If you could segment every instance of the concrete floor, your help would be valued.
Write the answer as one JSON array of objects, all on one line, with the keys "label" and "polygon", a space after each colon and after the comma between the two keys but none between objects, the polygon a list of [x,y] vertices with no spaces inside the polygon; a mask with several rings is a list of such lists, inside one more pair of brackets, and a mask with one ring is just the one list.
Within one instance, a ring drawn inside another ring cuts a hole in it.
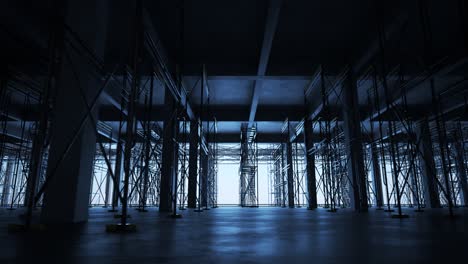
[{"label": "concrete floor", "polygon": [[301,208],[292,209],[282,208],[234,208],[213,209],[202,213],[196,213],[190,210],[182,211],[183,219],[171,219],[153,209],[146,213],[141,213],[131,210],[132,222],[137,224],[138,232],[128,234],[105,234],[105,224],[117,222],[112,213],[102,208],[90,208],[90,221],[79,227],[53,230],[31,233],[7,233],[7,223],[18,222],[16,215],[18,211],[0,210],[0,263],[26,263],[31,260],[37,263],[130,263],[430,263],[456,261],[460,263],[468,263],[468,213],[466,209],[457,209],[457,213],[462,216],[454,220],[448,219],[446,209],[427,211],[419,215],[407,210],[412,216],[408,219],[391,219],[388,213],[372,210],[366,214],[357,214],[347,210],[341,210],[336,213],[330,213],[322,209],[311,211]]}]

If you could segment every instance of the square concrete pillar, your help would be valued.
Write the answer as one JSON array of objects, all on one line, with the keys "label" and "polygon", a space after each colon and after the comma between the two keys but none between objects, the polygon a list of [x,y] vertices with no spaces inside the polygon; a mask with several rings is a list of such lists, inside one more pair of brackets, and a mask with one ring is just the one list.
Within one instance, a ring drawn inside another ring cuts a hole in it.
[{"label": "square concrete pillar", "polygon": [[348,176],[352,187],[350,196],[351,200],[351,206],[355,211],[362,212],[368,210],[366,177],[364,163],[363,158],[364,160],[362,141],[361,122],[359,112],[359,105],[357,92],[356,81],[351,72],[349,72],[347,78],[344,82],[343,90],[342,94],[344,126],[345,144],[347,149],[348,165]]},{"label": "square concrete pillar", "polygon": [[426,207],[435,208],[441,208],[440,200],[439,195],[439,189],[437,184],[436,171],[434,159],[434,155],[432,147],[432,142],[430,133],[428,120],[424,118],[419,124],[416,129],[416,136],[419,143],[418,147],[419,149],[419,155],[421,167],[422,179],[424,190]]},{"label": "square concrete pillar", "polygon": [[[50,130],[51,135],[47,171],[47,186],[44,191],[43,205],[40,222],[65,224],[82,222],[88,219],[89,196],[93,170],[93,163],[96,147],[95,123],[97,119],[98,107],[95,107],[91,114],[92,118],[84,119],[88,111],[83,96],[90,104],[102,84],[101,80],[93,73],[95,66],[89,62],[88,58],[71,47],[69,41],[79,46],[78,41],[66,35],[68,40],[63,40],[64,48],[60,52],[60,62],[55,85],[56,94]],[[63,1],[63,12],[64,22],[85,45],[99,56],[103,57],[107,30],[107,7],[108,1],[76,0]]]},{"label": "square concrete pillar", "polygon": [[198,123],[195,121],[190,121],[190,133],[189,162],[189,166],[188,189],[188,208],[196,208],[197,190],[198,163],[198,144],[199,140],[198,129]]},{"label": "square concrete pillar", "polygon": [[304,123],[304,137],[306,161],[307,180],[308,202],[308,209],[317,209],[317,197],[316,176],[315,157],[315,153],[310,152],[313,148],[313,135],[312,120],[306,119]]}]

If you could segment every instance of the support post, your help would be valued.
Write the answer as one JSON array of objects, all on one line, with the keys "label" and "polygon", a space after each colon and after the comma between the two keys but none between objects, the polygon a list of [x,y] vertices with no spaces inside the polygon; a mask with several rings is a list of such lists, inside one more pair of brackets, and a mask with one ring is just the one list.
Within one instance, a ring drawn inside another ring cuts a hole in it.
[{"label": "support post", "polygon": [[171,211],[172,212],[171,217],[174,218],[179,218],[182,216],[177,213],[177,209],[178,187],[178,172],[179,150],[179,144],[177,140],[179,133],[179,127],[178,110],[176,105],[174,108],[174,115],[173,113],[174,118],[172,122],[173,132],[172,148],[173,148],[172,162],[171,171],[172,177],[172,181],[171,200],[170,200],[172,208]]},{"label": "support post", "polygon": [[110,172],[107,172],[105,178],[106,176],[105,191],[104,196],[105,194],[104,201],[104,208],[107,208],[109,205],[110,191],[110,187],[111,177],[109,173]]},{"label": "support post", "polygon": [[122,144],[119,139],[116,150],[115,159],[115,167],[114,171],[115,179],[115,183],[113,184],[112,199],[112,210],[110,211],[116,211],[116,207],[120,206],[119,205],[119,194],[121,186],[120,184],[121,182],[121,177],[123,169],[123,157]]},{"label": "support post", "polygon": [[[177,153],[175,147],[174,140],[176,135],[176,131],[177,115],[169,115],[164,119],[163,134],[163,139],[162,160],[161,173],[160,196],[160,201],[159,212],[171,212],[172,208],[172,187],[174,179],[174,175],[175,161],[174,157]],[[165,105],[170,109],[174,110],[176,106],[176,102],[170,93],[166,88],[165,99]]]},{"label": "support post", "polygon": [[[461,135],[459,135],[458,135],[454,144],[456,150],[457,172],[461,188],[462,202],[464,207],[468,206],[468,188],[467,173],[467,169],[465,163],[465,156],[463,143]],[[459,132],[461,134],[461,128]]]},{"label": "support post", "polygon": [[205,210],[207,209],[208,205],[208,154],[203,151],[201,151],[201,157],[200,155],[202,169],[201,167],[200,184],[201,190],[201,195],[200,199],[201,203],[201,207]]},{"label": "support post", "polygon": [[422,173],[422,177],[424,188],[426,207],[435,208],[441,208],[439,196],[439,192],[437,184],[435,163],[434,160],[434,156],[432,148],[432,144],[429,127],[429,123],[427,119],[423,119],[420,123],[416,130],[417,141],[420,142],[418,147],[421,153],[420,158],[421,167]]},{"label": "support post", "polygon": [[317,197],[316,180],[316,176],[315,171],[316,173],[315,160],[315,153],[312,152],[313,148],[313,135],[312,122],[309,118],[304,121],[304,138],[305,148],[306,162],[307,180],[308,202],[308,209],[317,209]]},{"label": "support post", "polygon": [[[95,123],[91,119],[97,120],[98,107],[93,107],[88,116],[87,105],[84,98],[90,103],[96,95],[97,88],[102,84],[94,75],[89,73],[90,63],[88,58],[71,47],[67,44],[63,52],[63,58],[58,66],[56,82],[56,91],[53,118],[50,129],[52,134],[48,157],[47,180],[47,186],[44,190],[43,205],[41,215],[41,223],[75,223],[88,221],[89,192],[92,179],[93,164],[96,147]],[[68,1],[65,13],[65,23],[84,43],[88,44],[90,49],[95,51],[96,56],[104,56],[105,38],[107,30],[107,1]],[[98,14],[94,10],[105,10]],[[88,18],[83,23],[83,17]],[[70,144],[70,138],[75,139]],[[66,153],[66,157],[62,157],[63,153]],[[77,42],[73,39],[69,42]],[[89,118],[90,114],[94,118]]]},{"label": "support post", "polygon": [[195,121],[190,121],[190,134],[189,165],[188,189],[188,208],[196,208],[197,190],[197,185],[198,163],[198,143],[199,139],[198,130],[198,123]]},{"label": "support post", "polygon": [[362,145],[362,137],[360,123],[359,108],[356,81],[352,75],[350,70],[344,83],[343,92],[343,106],[344,130],[348,162],[348,178],[351,180],[352,192],[350,196],[351,206],[356,212],[364,212],[368,210],[367,195],[366,178],[363,158],[364,160]]},{"label": "support post", "polygon": [[419,205],[418,187],[416,175],[414,169],[412,169],[409,173],[410,181],[412,192],[411,191],[412,196],[412,200],[413,200],[412,204],[415,205]]},{"label": "support post", "polygon": [[383,206],[383,197],[382,180],[379,162],[378,151],[377,147],[375,143],[372,143],[371,146],[372,169],[373,177],[373,181],[375,196],[375,202],[377,207],[380,208]]},{"label": "support post", "polygon": [[292,147],[292,143],[288,140],[286,144],[286,153],[287,167],[287,178],[288,198],[288,205],[290,208],[294,208],[295,204],[294,195],[294,177],[293,166]]}]

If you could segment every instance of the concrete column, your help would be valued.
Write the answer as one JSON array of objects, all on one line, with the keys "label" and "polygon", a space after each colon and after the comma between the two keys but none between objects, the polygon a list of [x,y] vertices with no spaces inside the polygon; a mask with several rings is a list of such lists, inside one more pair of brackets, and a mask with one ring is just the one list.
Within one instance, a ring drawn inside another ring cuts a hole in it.
[{"label": "concrete column", "polygon": [[315,171],[316,173],[315,162],[315,153],[308,153],[313,147],[313,137],[312,120],[306,119],[304,123],[304,140],[306,151],[305,155],[306,155],[307,182],[308,200],[308,209],[317,209],[317,199],[316,180],[316,176]]},{"label": "concrete column", "polygon": [[198,163],[198,144],[199,140],[198,129],[198,123],[195,121],[191,121],[190,126],[190,134],[189,165],[188,188],[188,208],[196,208],[197,190]]},{"label": "concrete column", "polygon": [[362,138],[360,122],[358,98],[357,93],[356,81],[350,72],[345,81],[342,94],[344,126],[345,144],[347,149],[348,163],[348,177],[351,181],[352,191],[350,198],[352,208],[359,212],[367,211],[368,207],[367,198],[366,177],[363,158]]},{"label": "concrete column", "polygon": [[[170,114],[164,119],[163,138],[162,160],[161,171],[160,196],[160,201],[159,212],[171,212],[172,208],[173,184],[175,177],[176,169],[175,158],[178,153],[177,152],[176,145],[174,140],[177,134],[177,116]],[[174,111],[176,106],[176,103],[170,92],[166,90],[165,97],[165,106]]]},{"label": "concrete column", "polygon": [[110,198],[111,194],[110,193],[110,189],[111,177],[109,172],[107,172],[105,177],[106,177],[105,189],[104,206],[105,207],[107,208],[109,205]]},{"label": "concrete column", "polygon": [[[174,142],[174,151],[172,170],[172,174],[174,175],[172,178],[172,190],[171,192],[172,196],[171,203],[172,208],[171,212],[176,213],[178,206],[177,202],[178,190],[179,192],[178,185],[178,180],[179,182],[178,175],[178,164],[179,160],[178,156],[179,152],[179,146],[178,142]],[[177,120],[175,127],[175,131],[174,138],[178,138],[179,129],[178,122]]]},{"label": "concrete column", "polygon": [[410,181],[411,187],[413,191],[412,192],[413,205],[417,205],[418,203],[418,188],[417,179],[417,175],[415,175],[414,170],[411,170],[410,173]]},{"label": "concrete column", "polygon": [[121,189],[121,183],[123,168],[123,155],[122,144],[120,141],[117,145],[115,157],[115,165],[114,169],[115,183],[113,184],[112,199],[112,205],[114,208],[119,206],[119,193]]},{"label": "concrete column", "polygon": [[373,176],[373,180],[375,196],[375,202],[377,207],[382,207],[383,205],[383,195],[382,182],[382,178],[380,169],[378,152],[377,147],[375,143],[372,143],[371,146],[372,169]]},{"label": "concrete column", "polygon": [[286,145],[286,163],[288,167],[287,168],[287,179],[288,199],[288,205],[290,208],[294,208],[295,204],[295,200],[294,199],[295,195],[294,190],[294,178],[293,165],[292,148],[292,144],[288,139],[288,143],[284,144]]},{"label": "concrete column", "polygon": [[6,160],[6,167],[4,175],[4,184],[2,192],[1,203],[2,206],[8,205],[9,203],[10,196],[11,182],[13,171],[14,164],[12,161],[8,160],[7,162]]},{"label": "concrete column", "polygon": [[466,168],[465,161],[465,156],[463,142],[462,143],[459,137],[455,143],[454,143],[457,154],[457,167],[456,165],[458,177],[460,182],[461,188],[462,201],[464,206],[468,206],[468,185]]},{"label": "concrete column", "polygon": [[[26,186],[25,193],[24,206],[28,208],[28,204],[33,204],[34,200],[31,201],[30,199],[34,199],[35,194],[36,195],[39,184],[42,168],[42,156],[43,152],[41,151],[43,147],[43,137],[39,137],[37,133],[33,138],[32,151],[29,160],[29,171]],[[34,165],[35,161],[38,163]],[[33,172],[35,169],[35,173]]]},{"label": "concrete column", "polygon": [[[91,119],[87,118],[80,132],[77,134],[81,121],[87,112],[87,108],[83,98],[83,92],[89,105],[102,83],[89,69],[95,69],[86,56],[79,54],[69,45],[65,45],[65,50],[61,56],[61,63],[57,78],[55,103],[52,116],[51,131],[52,135],[49,152],[47,172],[47,187],[44,194],[41,222],[46,223],[74,223],[86,221],[88,216],[89,193],[92,179],[93,163],[96,146],[96,135]],[[94,51],[97,56],[103,57],[107,27],[107,19],[108,1],[79,0],[70,0],[64,3],[64,21],[75,33],[88,48]],[[98,107],[94,107],[92,115],[95,122],[97,119]],[[76,138],[68,151],[66,150],[72,138]]]},{"label": "concrete column", "polygon": [[201,171],[200,180],[201,194],[200,192],[201,198],[200,196],[201,206],[205,208],[209,205],[207,204],[208,198],[208,155],[203,151],[201,151],[201,157],[200,155],[201,163]]},{"label": "concrete column", "polygon": [[418,148],[419,148],[421,169],[425,195],[426,207],[435,208],[439,208],[441,207],[440,203],[438,185],[437,187],[436,170],[434,160],[434,156],[432,148],[432,143],[430,134],[429,125],[427,118],[421,121],[416,130],[416,136],[419,143]]}]

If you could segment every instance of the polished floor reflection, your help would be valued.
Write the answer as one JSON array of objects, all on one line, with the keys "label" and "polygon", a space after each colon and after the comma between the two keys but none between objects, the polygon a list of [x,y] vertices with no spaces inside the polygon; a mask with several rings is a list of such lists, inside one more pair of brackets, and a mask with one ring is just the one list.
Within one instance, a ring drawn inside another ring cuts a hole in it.
[{"label": "polished floor reflection", "polygon": [[428,263],[456,261],[463,264],[468,257],[468,216],[467,209],[457,208],[458,219],[449,219],[445,209],[428,211],[417,214],[408,209],[409,219],[391,219],[388,213],[372,210],[367,214],[357,214],[347,210],[341,210],[336,213],[330,213],[323,209],[309,211],[303,208],[290,209],[286,208],[219,208],[199,213],[190,210],[182,211],[184,217],[180,219],[172,219],[154,209],[145,213],[131,212],[132,222],[137,224],[138,232],[129,234],[108,234],[104,232],[106,224],[116,222],[112,214],[101,208],[90,208],[90,219],[88,223],[76,228],[64,227],[37,233],[7,233],[7,224],[16,221],[17,211],[1,210],[0,217],[1,228],[0,237],[0,263],[39,261],[66,263],[257,263]]}]

